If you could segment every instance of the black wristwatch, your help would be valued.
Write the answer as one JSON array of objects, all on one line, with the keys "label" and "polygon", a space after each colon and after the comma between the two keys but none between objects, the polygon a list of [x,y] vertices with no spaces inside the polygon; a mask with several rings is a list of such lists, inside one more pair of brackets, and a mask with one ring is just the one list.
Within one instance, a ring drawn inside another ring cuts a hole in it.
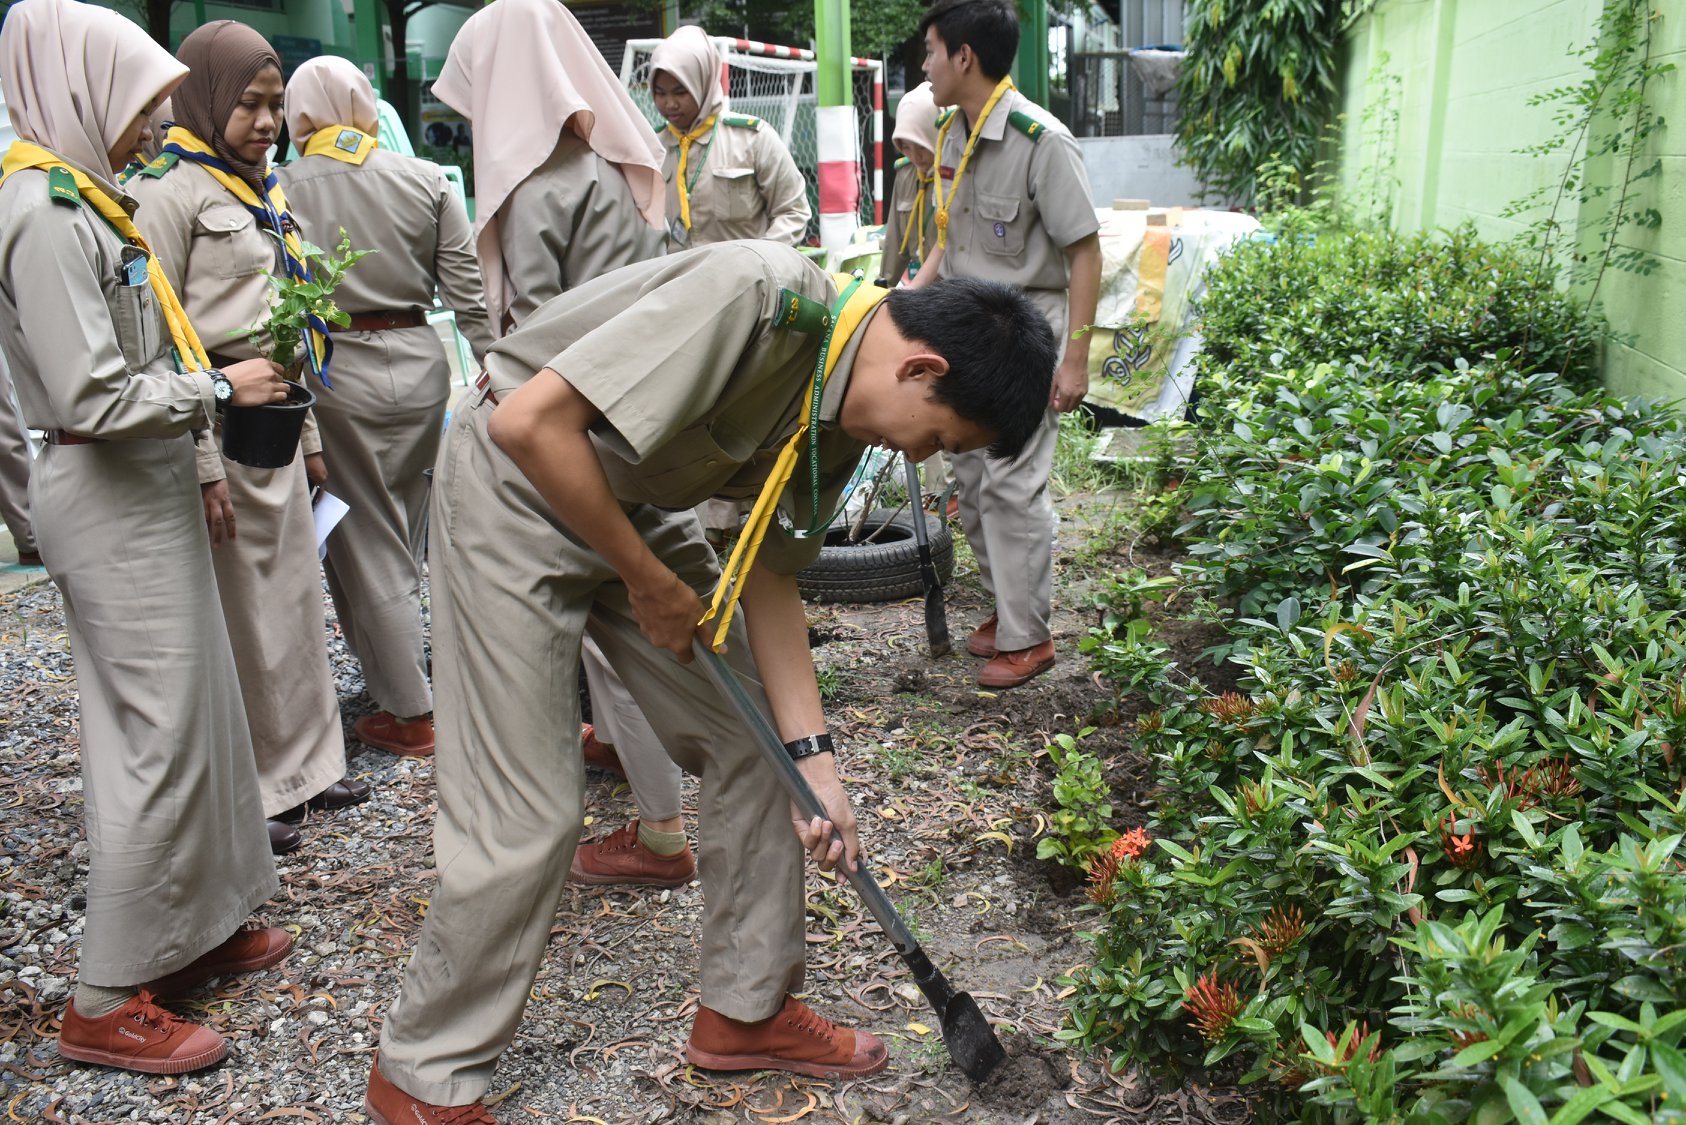
[{"label": "black wristwatch", "polygon": [[215,397],[215,409],[220,412],[231,402],[234,391],[232,383],[220,369],[213,367],[206,369],[205,373],[212,383]]},{"label": "black wristwatch", "polygon": [[784,743],[784,748],[791,759],[797,761],[822,753],[835,753],[831,736],[827,733],[821,734],[807,736]]}]

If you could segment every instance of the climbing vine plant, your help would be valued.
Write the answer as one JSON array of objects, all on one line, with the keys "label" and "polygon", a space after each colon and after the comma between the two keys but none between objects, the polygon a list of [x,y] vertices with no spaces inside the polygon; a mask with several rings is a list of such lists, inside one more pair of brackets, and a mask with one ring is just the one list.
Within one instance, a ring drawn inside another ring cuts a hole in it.
[{"label": "climbing vine plant", "polygon": [[1335,56],[1343,31],[1370,3],[1360,0],[1188,0],[1185,17],[1185,60],[1178,81],[1179,117],[1177,132],[1183,161],[1195,169],[1212,191],[1247,204],[1255,200],[1258,169],[1268,163],[1297,170],[1302,183],[1312,176],[1323,128],[1330,120],[1337,91]]}]

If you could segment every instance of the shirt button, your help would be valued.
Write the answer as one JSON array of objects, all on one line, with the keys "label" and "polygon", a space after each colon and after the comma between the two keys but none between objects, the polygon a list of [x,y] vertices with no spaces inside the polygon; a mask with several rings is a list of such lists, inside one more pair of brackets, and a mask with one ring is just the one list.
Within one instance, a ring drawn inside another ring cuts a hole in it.
[{"label": "shirt button", "polygon": [[705,462],[705,468],[713,468],[717,466],[717,460],[710,459]]}]

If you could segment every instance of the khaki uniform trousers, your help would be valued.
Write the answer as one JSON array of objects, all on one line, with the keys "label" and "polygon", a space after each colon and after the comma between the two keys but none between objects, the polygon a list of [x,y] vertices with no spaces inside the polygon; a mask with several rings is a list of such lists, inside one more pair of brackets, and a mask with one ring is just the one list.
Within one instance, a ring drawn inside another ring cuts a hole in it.
[{"label": "khaki uniform trousers", "polygon": [[[953,455],[953,469],[959,488],[961,524],[978,564],[981,580],[994,601],[997,618],[996,643],[999,651],[1015,651],[1037,645],[1051,638],[1051,584],[1054,513],[1048,486],[1057,438],[1059,413],[1048,409],[1036,434],[1016,458],[1009,461],[993,460],[984,450]],[[1064,352],[1067,299],[1065,291],[1029,290],[1025,292],[1047,317]]]},{"label": "khaki uniform trousers", "polygon": [[436,458],[450,390],[450,375],[438,337],[430,326],[424,326],[375,332],[336,332],[332,391],[310,377],[318,402],[314,409],[330,474],[326,489],[349,504],[348,513],[327,540],[326,576],[346,641],[361,665],[368,693],[380,708],[407,719],[432,711],[432,696],[427,677],[420,606],[421,556],[429,489],[425,474]]},{"label": "khaki uniform trousers", "polygon": [[[738,1021],[767,1018],[802,981],[804,952],[803,853],[790,825],[788,800],[743,726],[698,665],[684,665],[645,642],[630,613],[624,587],[602,558],[565,532],[525,477],[485,435],[491,404],[463,405],[454,415],[440,460],[432,504],[430,562],[435,652],[438,811],[434,844],[439,880],[400,993],[382,1026],[382,1072],[410,1094],[438,1104],[465,1104],[484,1094],[499,1056],[511,1041],[540,965],[583,821],[577,684],[582,636],[589,632],[625,680],[668,752],[701,779],[699,860],[705,896],[701,953],[701,1002]],[[627,514],[657,557],[701,593],[712,586],[719,568],[694,516],[632,505]],[[739,628],[730,640],[730,659],[741,674],[753,675],[747,640]]]},{"label": "khaki uniform trousers", "polygon": [[82,983],[113,988],[139,985],[175,971],[226,940],[279,885],[260,811],[252,754],[222,613],[217,604],[191,440],[185,435],[170,439],[130,439],[75,446],[48,446],[34,468],[31,491],[44,560],[62,594],[78,689],[85,828],[90,848],[86,920],[77,973]]},{"label": "khaki uniform trousers", "polygon": [[683,772],[667,753],[625,684],[609,665],[600,648],[588,636],[581,652],[591,700],[594,727],[599,741],[614,745],[641,817],[644,821],[666,821],[682,816],[681,792]]}]

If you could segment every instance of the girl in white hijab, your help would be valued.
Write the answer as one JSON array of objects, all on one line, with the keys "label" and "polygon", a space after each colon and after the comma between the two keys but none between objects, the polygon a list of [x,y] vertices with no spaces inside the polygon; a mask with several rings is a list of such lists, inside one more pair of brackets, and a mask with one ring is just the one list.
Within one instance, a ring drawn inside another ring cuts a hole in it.
[{"label": "girl in white hijab", "polygon": [[675,247],[760,238],[795,245],[805,238],[811,213],[806,183],[776,131],[755,117],[731,113],[721,81],[721,57],[701,26],[682,26],[655,48],[650,61],[650,90],[657,110],[667,122],[659,135],[666,151],[663,168],[668,200],[669,234]]},{"label": "girl in white hijab", "polygon": [[659,149],[647,123],[573,14],[557,0],[497,0],[471,16],[458,32],[434,88],[435,96],[471,120],[477,209],[477,243],[491,324],[499,335],[551,297],[609,270],[659,254],[663,212]]},{"label": "girl in white hijab", "polygon": [[0,183],[0,335],[28,426],[47,431],[47,444],[31,475],[30,497],[41,554],[62,595],[78,683],[84,814],[91,855],[76,993],[64,1013],[58,1051],[65,1058],[151,1073],[178,1074],[212,1064],[227,1054],[227,1043],[210,1029],[181,1021],[157,1003],[213,975],[262,968],[285,957],[291,940],[283,930],[237,930],[242,920],[279,886],[260,821],[254,761],[215,585],[194,469],[193,430],[209,427],[222,402],[253,406],[286,398],[275,365],[256,359],[215,372],[171,288],[132,222],[134,201],[112,182],[145,133],[147,114],[180,83],[187,70],[122,15],[73,0],[25,0],[11,8],[0,32],[0,71],[17,140],[6,153]]},{"label": "girl in white hijab", "polygon": [[917,273],[929,250],[935,247],[931,185],[934,172],[938,111],[928,81],[904,93],[898,107],[892,141],[902,156],[895,163],[895,176],[882,245],[882,275],[891,287]]}]

